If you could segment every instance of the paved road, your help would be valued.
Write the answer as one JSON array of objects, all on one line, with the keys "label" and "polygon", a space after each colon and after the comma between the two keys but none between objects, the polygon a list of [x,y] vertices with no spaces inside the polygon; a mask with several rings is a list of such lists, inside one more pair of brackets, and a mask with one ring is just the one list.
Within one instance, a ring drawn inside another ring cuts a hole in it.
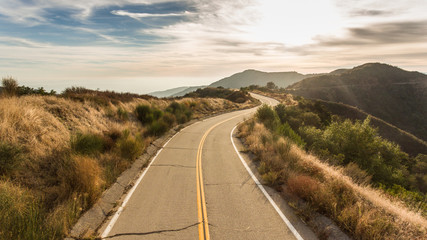
[{"label": "paved road", "polygon": [[[105,224],[102,235],[106,239],[246,239],[296,239],[300,235],[305,239],[312,239],[315,235],[293,216],[290,224],[286,224],[272,205],[259,188],[243,165],[231,142],[230,134],[235,125],[252,115],[256,110],[250,109],[225,114],[196,123],[184,129],[170,140],[152,163],[119,215]],[[271,105],[278,104],[275,100],[256,95],[261,101]],[[297,235],[291,232],[292,226],[296,226]]]}]

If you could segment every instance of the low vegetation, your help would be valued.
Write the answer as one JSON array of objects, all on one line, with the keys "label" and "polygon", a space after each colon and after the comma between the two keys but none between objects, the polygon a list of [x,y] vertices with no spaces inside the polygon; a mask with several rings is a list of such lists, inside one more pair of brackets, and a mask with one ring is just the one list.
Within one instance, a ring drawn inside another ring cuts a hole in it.
[{"label": "low vegetation", "polygon": [[309,205],[309,210],[300,210],[306,219],[311,217],[309,213],[315,211],[325,214],[335,221],[338,225],[356,239],[422,239],[427,232],[427,208],[425,191],[426,161],[425,155],[410,157],[395,144],[380,137],[376,129],[371,126],[369,119],[353,122],[330,114],[322,105],[315,102],[300,99],[299,103],[292,106],[277,105],[274,109],[263,105],[258,111],[255,119],[250,120],[240,126],[240,136],[244,138],[247,146],[257,157],[260,174],[266,183],[285,193],[290,193],[306,201]]},{"label": "low vegetation", "polygon": [[[37,92],[21,95],[16,90],[20,88],[16,81],[8,78],[3,84],[0,103],[0,239],[62,239],[69,231],[80,215],[95,203],[103,191],[110,186],[123,171],[127,169],[152,141],[173,127],[186,122],[193,118],[199,118],[210,114],[253,106],[252,102],[237,104],[224,99],[212,98],[197,99],[185,98],[173,100],[152,98],[144,95],[96,91],[82,88],[70,88],[59,94],[48,95]],[[11,87],[5,86],[11,82]]]},{"label": "low vegetation", "polygon": [[221,87],[216,88],[210,87],[206,87],[208,88],[201,88],[191,93],[186,94],[185,97],[204,97],[202,98],[211,97],[217,97],[226,99],[236,103],[243,103],[249,100],[255,101],[254,100],[251,96],[250,96],[248,92],[243,90],[235,91]]}]

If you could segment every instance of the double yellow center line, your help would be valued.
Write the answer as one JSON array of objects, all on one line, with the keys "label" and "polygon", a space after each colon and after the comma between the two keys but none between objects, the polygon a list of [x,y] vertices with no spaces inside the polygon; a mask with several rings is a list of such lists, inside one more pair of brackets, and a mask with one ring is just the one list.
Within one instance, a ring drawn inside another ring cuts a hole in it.
[{"label": "double yellow center line", "polygon": [[206,138],[209,133],[216,125],[208,130],[203,136],[198,148],[197,158],[196,165],[197,190],[197,196],[198,218],[198,222],[199,240],[210,240],[208,221],[207,217],[206,204],[204,190],[203,178],[202,169],[202,151],[204,143]]},{"label": "double yellow center line", "polygon": [[210,240],[209,228],[207,215],[205,195],[204,192],[203,176],[202,169],[202,156],[203,146],[206,139],[209,133],[216,127],[221,124],[237,117],[242,116],[240,115],[235,116],[220,122],[214,125],[206,131],[201,140],[198,148],[196,164],[197,191],[197,196],[198,218],[198,222],[199,240]]}]

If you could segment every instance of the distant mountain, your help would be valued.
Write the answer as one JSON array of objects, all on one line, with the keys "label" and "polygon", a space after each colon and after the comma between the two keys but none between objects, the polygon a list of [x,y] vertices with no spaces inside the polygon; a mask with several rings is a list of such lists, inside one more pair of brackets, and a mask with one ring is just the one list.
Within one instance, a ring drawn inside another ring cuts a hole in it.
[{"label": "distant mountain", "polygon": [[336,70],[335,70],[329,73],[330,74],[334,75],[338,75],[343,73],[349,70],[350,69],[338,69]]},{"label": "distant mountain", "polygon": [[188,87],[179,92],[176,93],[171,95],[171,97],[181,97],[187,94],[188,93],[193,92],[199,89],[207,87],[205,86],[194,86],[192,87]]},{"label": "distant mountain", "polygon": [[147,94],[153,96],[160,98],[175,97],[180,97],[185,95],[186,94],[198,90],[196,89],[207,87],[205,86],[185,86],[183,87],[179,87],[166,90],[162,91],[158,91],[149,93]]},{"label": "distant mountain", "polygon": [[229,77],[224,78],[209,85],[211,87],[217,87],[221,86],[225,88],[237,88],[246,87],[251,85],[255,85],[264,86],[269,82],[274,82],[278,87],[282,87],[284,88],[309,76],[307,76],[296,72],[263,72],[255,70],[248,70],[235,74]]},{"label": "distant mountain", "polygon": [[153,96],[160,98],[167,97],[169,97],[182,91],[190,87],[185,86],[183,87],[179,87],[166,90],[162,91],[158,91],[149,93],[147,94]]},{"label": "distant mountain", "polygon": [[[306,75],[295,72],[265,72],[254,70],[247,70],[235,74],[229,77],[224,78],[209,85],[209,87],[214,87],[235,88],[247,87],[251,85],[255,85],[264,86],[269,82],[274,82],[278,87],[282,87],[284,88],[307,77],[319,76],[321,74],[308,74]],[[198,89],[208,87],[206,86],[196,86],[190,87],[185,87],[175,88],[163,91],[159,91],[150,93],[148,94],[157,97],[180,97],[185,95]]]},{"label": "distant mountain", "polygon": [[425,141],[427,140],[427,75],[417,72],[406,71],[396,67],[384,64],[376,63],[369,63],[347,70],[341,70],[335,71],[330,74],[307,78],[288,87],[287,91],[292,94],[314,99],[320,99],[328,101],[344,103],[353,106],[355,106],[372,115],[380,118],[402,129],[411,133]]}]

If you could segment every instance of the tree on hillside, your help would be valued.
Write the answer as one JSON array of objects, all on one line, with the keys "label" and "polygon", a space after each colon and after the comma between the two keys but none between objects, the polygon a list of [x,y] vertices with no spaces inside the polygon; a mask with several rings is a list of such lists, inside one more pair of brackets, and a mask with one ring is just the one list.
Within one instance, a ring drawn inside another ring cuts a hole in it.
[{"label": "tree on hillside", "polygon": [[8,78],[2,78],[3,94],[7,96],[12,96],[16,95],[18,88],[18,84],[16,80],[10,77],[6,77]]},{"label": "tree on hillside", "polygon": [[266,86],[268,89],[272,89],[273,90],[278,88],[276,84],[273,82],[268,82]]}]

